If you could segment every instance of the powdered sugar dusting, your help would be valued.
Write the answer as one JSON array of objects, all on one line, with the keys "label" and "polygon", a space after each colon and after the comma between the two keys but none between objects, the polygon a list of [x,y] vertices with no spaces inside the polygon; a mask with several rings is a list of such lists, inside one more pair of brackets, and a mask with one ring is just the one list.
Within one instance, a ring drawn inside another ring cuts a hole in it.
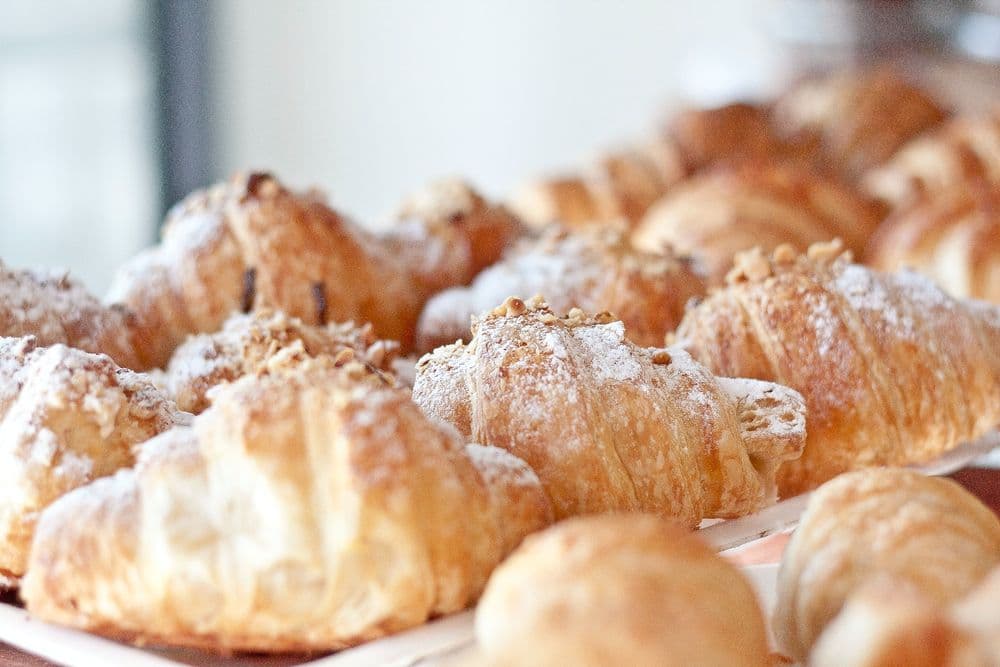
[{"label": "powdered sugar dusting", "polygon": [[488,485],[495,486],[503,482],[507,482],[515,486],[526,487],[535,487],[540,486],[540,481],[537,475],[524,461],[505,450],[499,447],[474,444],[468,444],[465,450],[470,459]]},{"label": "powdered sugar dusting", "polygon": [[606,324],[576,327],[572,332],[574,337],[584,345],[592,359],[591,363],[597,380],[601,382],[615,381],[624,382],[637,379],[641,372],[641,368],[628,346],[624,345],[625,332],[623,323],[619,321]]}]

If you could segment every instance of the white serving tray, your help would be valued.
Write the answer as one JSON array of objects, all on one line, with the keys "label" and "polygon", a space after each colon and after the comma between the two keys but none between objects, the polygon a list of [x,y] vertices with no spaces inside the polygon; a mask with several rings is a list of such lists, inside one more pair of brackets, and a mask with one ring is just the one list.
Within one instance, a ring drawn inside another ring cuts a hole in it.
[{"label": "white serving tray", "polygon": [[[109,665],[128,665],[136,667],[168,667],[180,665],[239,667],[289,667],[303,665],[314,667],[427,667],[448,664],[452,658],[469,650],[473,643],[472,611],[462,612],[392,636],[333,654],[313,657],[291,656],[237,656],[226,658],[191,650],[170,650],[136,647],[75,630],[52,625],[33,619],[20,607],[0,602],[0,641],[54,662],[75,667],[105,667]],[[754,515],[718,523],[702,528],[701,532],[705,539],[721,551],[738,548],[762,538],[794,529],[808,499],[808,493],[779,503]],[[963,444],[937,460],[916,468],[930,475],[945,475],[962,469],[1000,446],[1000,431],[995,431],[974,442]],[[777,564],[747,566],[743,568],[755,586],[764,609],[769,613],[774,601]]]}]

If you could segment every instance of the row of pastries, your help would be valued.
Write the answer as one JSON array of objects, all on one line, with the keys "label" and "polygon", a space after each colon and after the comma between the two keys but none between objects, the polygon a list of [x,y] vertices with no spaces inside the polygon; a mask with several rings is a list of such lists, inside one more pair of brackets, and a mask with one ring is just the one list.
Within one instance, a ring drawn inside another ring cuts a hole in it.
[{"label": "row of pastries", "polygon": [[[16,589],[35,617],[121,639],[218,651],[331,651],[383,636],[471,606],[488,589],[476,626],[488,661],[508,664],[765,664],[772,659],[752,593],[739,573],[686,533],[706,519],[735,519],[812,488],[853,470],[924,462],[988,433],[1000,422],[1000,306],[967,297],[997,298],[1000,210],[991,205],[1000,183],[1000,117],[953,118],[932,96],[893,70],[841,73],[801,84],[772,103],[685,111],[642,147],[609,155],[587,174],[537,181],[504,206],[459,181],[439,182],[402,202],[396,224],[377,235],[330,207],[318,191],[295,192],[267,173],[248,173],[188,197],[168,213],[161,242],[124,265],[103,301],[62,273],[0,269],[0,585]],[[734,639],[714,653],[684,652],[717,632]],[[788,638],[780,648],[796,660],[811,660],[810,643]],[[610,643],[585,638],[606,625]],[[848,600],[845,595],[825,612],[829,621]],[[518,549],[489,585],[491,572]]]}]

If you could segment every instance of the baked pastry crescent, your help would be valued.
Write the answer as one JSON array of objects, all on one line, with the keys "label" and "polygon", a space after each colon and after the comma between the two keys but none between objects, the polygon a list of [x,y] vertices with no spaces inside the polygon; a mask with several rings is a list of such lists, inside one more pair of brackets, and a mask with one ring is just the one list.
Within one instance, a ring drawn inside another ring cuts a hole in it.
[{"label": "baked pastry crescent", "polygon": [[771,250],[785,242],[802,251],[812,243],[841,238],[849,248],[860,252],[881,217],[880,209],[849,188],[835,181],[790,164],[766,163],[744,163],[716,168],[680,184],[653,206],[633,232],[633,241],[639,248],[654,249],[669,243],[680,253],[692,255],[705,266],[713,282],[721,283],[736,253],[758,246]]},{"label": "baked pastry crescent", "polygon": [[814,245],[801,257],[787,246],[779,247],[770,258],[758,250],[740,256],[724,287],[687,312],[676,334],[679,342],[717,375],[749,377],[781,383],[801,391],[809,408],[808,440],[802,457],[781,467],[778,486],[785,497],[814,487],[844,471],[875,465],[905,465],[931,460],[960,443],[980,437],[1000,423],[1000,309],[978,302],[965,302],[949,297],[930,281],[908,270],[886,275],[853,263],[838,243]]},{"label": "baked pastry crescent", "polygon": [[136,313],[136,339],[144,366],[164,366],[175,348],[191,333],[216,331],[231,313],[270,306],[310,324],[349,320],[372,323],[378,336],[398,340],[405,349],[412,345],[417,318],[425,301],[435,292],[452,285],[467,283],[478,271],[499,258],[507,244],[522,232],[519,223],[501,207],[490,205],[463,183],[440,183],[405,204],[400,216],[407,217],[383,236],[372,235],[330,209],[316,192],[297,194],[283,187],[271,175],[249,174],[188,197],[168,214],[161,244],[139,255],[121,270],[106,299],[126,304]]},{"label": "baked pastry crescent", "polygon": [[868,172],[864,178],[863,185],[868,192],[893,206],[901,207],[921,198],[957,186],[966,187],[980,183],[1000,184],[1000,106],[991,113],[980,116],[956,117],[934,131],[916,138],[907,144],[887,163]]},{"label": "baked pastry crescent", "polygon": [[850,179],[857,179],[865,171],[888,160],[909,140],[937,125],[946,117],[946,112],[928,92],[913,84],[901,73],[891,68],[884,67],[866,71],[843,71],[801,82],[776,101],[773,112],[774,122],[780,133],[801,142],[816,142],[821,149],[824,163],[830,164],[835,172]]},{"label": "baked pastry crescent", "polygon": [[901,469],[871,469],[842,475],[819,488],[812,496],[795,532],[784,553],[778,579],[778,596],[773,628],[780,648],[794,658],[804,661],[819,636],[852,596],[870,585],[890,584],[898,588],[910,588],[938,606],[957,600],[976,586],[1000,561],[1000,522],[993,512],[955,482]]},{"label": "baked pastry crescent", "polygon": [[638,221],[649,207],[684,175],[680,157],[671,141],[656,139],[643,146],[611,153],[599,159],[584,175],[569,175],[536,181],[523,186],[512,198],[510,205],[519,217],[535,227],[557,224],[570,228],[613,225],[626,227]]},{"label": "baked pastry crescent", "polygon": [[452,424],[469,440],[501,446],[526,461],[537,472],[559,518],[580,514],[619,511],[645,511],[673,517],[692,527],[707,517],[735,517],[758,510],[773,501],[775,469],[783,462],[798,456],[804,440],[803,400],[796,392],[772,383],[716,377],[680,349],[639,348],[626,340],[624,325],[606,313],[591,318],[576,308],[563,318],[556,317],[538,297],[528,303],[512,298],[474,324],[472,342],[441,347],[419,361],[413,399],[430,415]]},{"label": "baked pastry crescent", "polygon": [[36,344],[40,346],[63,344],[89,352],[109,354],[122,367],[134,368],[139,365],[130,335],[128,311],[122,307],[105,307],[78,282],[63,272],[50,272],[10,269],[0,262],[0,336],[9,337],[35,336]]},{"label": "baked pastry crescent", "polygon": [[763,667],[771,665],[763,615],[752,587],[736,568],[679,525],[647,514],[572,518],[531,537],[493,574],[477,609],[475,622],[477,641],[490,665],[543,667],[627,665],[639,667],[750,666]]},{"label": "baked pastry crescent", "polygon": [[146,444],[138,466],[69,494],[42,513],[21,594],[35,618],[137,642],[199,647],[214,651],[317,651],[341,648],[421,624],[431,617],[460,610],[477,599],[491,570],[527,534],[549,523],[550,509],[534,473],[522,462],[500,449],[466,445],[453,429],[426,418],[403,390],[354,362],[340,368],[320,357],[262,377],[247,376],[217,389],[210,408],[195,418],[192,427],[173,429]]},{"label": "baked pastry crescent", "polygon": [[23,575],[38,513],[66,492],[134,463],[133,447],[183,420],[173,403],[144,376],[118,367],[108,356],[89,353],[59,344],[48,347],[40,346],[36,337],[0,338],[0,587],[11,586]]},{"label": "baked pastry crescent", "polygon": [[866,262],[881,270],[894,270],[904,267],[911,267],[933,279],[953,296],[978,298],[1000,304],[1000,178],[997,186],[959,186],[936,194],[894,214],[879,227],[869,243],[866,253]]},{"label": "baked pastry crescent", "polygon": [[621,317],[630,340],[640,345],[660,345],[668,331],[672,331],[680,320],[688,299],[704,294],[704,285],[689,261],[677,257],[669,248],[656,253],[635,250],[621,232],[607,230],[589,230],[572,234],[560,229],[551,229],[539,240],[524,241],[501,261],[485,270],[467,288],[453,288],[440,293],[428,302],[418,323],[417,348],[426,351],[462,339],[469,340],[469,326],[472,316],[491,310],[511,294],[530,295],[545,294],[552,311],[564,313],[576,306],[589,312],[610,311]]},{"label": "baked pastry crescent", "polygon": [[370,324],[359,328],[352,323],[309,325],[279,312],[265,309],[246,314],[237,314],[230,317],[218,333],[193,335],[175,351],[166,370],[164,384],[181,409],[197,415],[209,406],[208,391],[219,384],[235,380],[245,375],[262,373],[274,367],[276,361],[296,363],[305,358],[323,355],[335,357],[349,349],[351,358],[369,365],[372,369],[389,373],[393,372],[398,346],[397,342],[376,340]]},{"label": "baked pastry crescent", "polygon": [[555,224],[573,228],[595,225],[618,224],[628,228],[639,222],[650,207],[687,175],[718,163],[747,159],[779,159],[792,154],[770,128],[767,111],[760,106],[738,103],[715,108],[683,110],[673,117],[662,132],[640,146],[607,154],[585,173],[540,180],[526,185],[515,194],[510,204],[522,219],[537,227]]}]

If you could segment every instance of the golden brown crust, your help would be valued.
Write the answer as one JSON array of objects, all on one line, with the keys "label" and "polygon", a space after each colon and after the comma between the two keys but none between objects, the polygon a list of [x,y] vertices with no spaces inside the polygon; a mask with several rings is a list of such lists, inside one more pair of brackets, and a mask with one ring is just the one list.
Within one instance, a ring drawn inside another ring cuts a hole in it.
[{"label": "golden brown crust", "polygon": [[535,665],[542,667],[621,665],[641,666],[765,666],[771,664],[762,612],[752,588],[737,569],[680,526],[656,517],[640,515],[614,515],[570,519],[531,537],[492,575],[476,614],[476,637],[491,665]]},{"label": "golden brown crust", "polygon": [[993,186],[959,186],[936,194],[894,214],[880,226],[868,244],[865,261],[877,268],[889,271],[910,267],[930,277],[953,296],[978,298],[1000,304],[1000,184]]},{"label": "golden brown crust", "polygon": [[783,135],[805,142],[816,141],[822,149],[822,157],[834,172],[852,180],[861,176],[863,172],[889,159],[909,140],[937,125],[946,117],[946,112],[927,92],[911,82],[899,71],[884,67],[866,71],[843,71],[802,82],[783,95],[775,104],[774,113],[775,124]]},{"label": "golden brown crust", "polygon": [[0,336],[14,337],[34,336],[38,346],[63,344],[89,352],[108,354],[122,367],[135,368],[140,365],[129,333],[130,313],[124,307],[105,307],[78,282],[64,272],[47,272],[9,269],[0,261]]},{"label": "golden brown crust", "polygon": [[703,517],[734,517],[754,511],[772,502],[775,469],[783,461],[796,457],[804,437],[804,415],[799,395],[775,384],[714,377],[680,349],[639,348],[626,340],[623,324],[607,313],[590,316],[577,309],[560,319],[537,298],[527,302],[513,298],[474,324],[472,342],[439,348],[419,362],[413,398],[428,414],[452,424],[470,440],[502,446],[528,462],[539,475],[559,517],[607,511],[647,511],[674,517],[694,527]]},{"label": "golden brown crust", "polygon": [[633,241],[640,248],[655,249],[669,243],[679,252],[692,255],[705,266],[713,282],[720,283],[731,266],[735,253],[759,246],[769,251],[785,242],[802,251],[812,243],[840,238],[852,249],[860,252],[881,217],[880,209],[845,185],[792,164],[746,163],[721,166],[678,185],[652,208],[633,232]]},{"label": "golden brown crust", "polygon": [[107,299],[129,305],[137,314],[137,343],[145,366],[162,366],[188,334],[216,331],[231,313],[256,307],[274,307],[309,324],[351,320],[372,323],[379,336],[398,340],[405,347],[412,345],[416,320],[427,297],[444,287],[469,281],[481,268],[498,259],[505,246],[521,233],[519,223],[499,207],[489,206],[464,184],[438,184],[404,211],[426,215],[419,220],[404,221],[383,237],[370,234],[326,206],[316,193],[295,194],[266,174],[251,174],[193,195],[176,206],[167,217],[162,244],[143,253],[122,269]]},{"label": "golden brown crust", "polygon": [[704,285],[688,261],[668,249],[655,253],[635,250],[622,233],[609,230],[594,230],[572,233],[558,229],[551,229],[539,239],[521,242],[504,260],[485,270],[466,288],[454,288],[438,294],[428,302],[419,320],[417,350],[428,351],[459,339],[470,340],[470,318],[492,309],[511,295],[530,296],[544,294],[553,312],[564,313],[575,306],[592,312],[609,311],[621,317],[630,340],[641,345],[658,345],[680,320],[687,300],[704,294]]},{"label": "golden brown crust", "polygon": [[164,384],[182,410],[196,414],[209,407],[209,390],[224,382],[230,382],[249,374],[262,374],[274,369],[276,364],[297,363],[308,357],[328,356],[345,362],[349,359],[359,361],[380,372],[393,373],[398,349],[397,342],[377,340],[370,324],[360,327],[350,323],[333,323],[325,325],[309,325],[276,311],[261,309],[248,314],[237,314],[230,317],[216,333],[192,336],[175,351],[166,370]]},{"label": "golden brown crust", "polygon": [[685,173],[692,174],[720,163],[743,161],[770,161],[787,154],[789,149],[773,130],[769,116],[769,110],[763,106],[746,103],[733,103],[715,108],[685,109],[673,116],[667,125],[665,134],[673,141],[684,165]]},{"label": "golden brown crust", "polygon": [[932,132],[914,139],[903,147],[889,162],[866,173],[863,185],[872,195],[898,208],[906,206],[943,190],[980,184],[1000,184],[1000,106],[992,112],[981,116],[956,117]]},{"label": "golden brown crust", "polygon": [[415,626],[431,617],[460,610],[477,598],[491,570],[522,537],[550,522],[550,510],[536,476],[521,460],[494,448],[466,448],[455,430],[427,419],[403,391],[356,362],[338,367],[333,359],[321,357],[263,376],[247,376],[218,389],[211,408],[194,419],[193,428],[177,428],[147,443],[137,467],[68,494],[42,515],[22,593],[31,614],[41,619],[144,643],[195,646],[216,651],[314,651],[340,648]]},{"label": "golden brown crust", "polygon": [[0,507],[0,569],[9,581],[23,575],[38,514],[63,494],[133,463],[133,446],[173,426],[179,418],[175,405],[146,378],[115,365],[110,358],[59,345],[42,348],[34,337],[0,338]]},{"label": "golden brown crust", "polygon": [[[773,626],[780,648],[797,659],[804,660],[821,634],[854,595],[864,598],[871,587],[886,586],[903,591],[911,590],[932,609],[958,599],[971,590],[1000,562],[1000,522],[991,510],[955,482],[900,469],[874,469],[844,474],[815,491],[784,554],[778,580],[778,600]],[[871,652],[900,651],[891,645],[881,648],[874,641]],[[866,631],[878,634],[877,625],[871,623]],[[859,652],[863,644],[861,637],[855,637]],[[920,603],[910,607],[911,612],[920,611]],[[852,664],[843,653],[844,665]],[[881,619],[890,626],[894,619]]]},{"label": "golden brown crust", "polygon": [[803,393],[809,410],[808,440],[802,457],[781,467],[778,486],[785,497],[806,491],[844,471],[875,465],[904,465],[931,460],[960,443],[980,437],[1000,422],[1000,310],[979,303],[954,300],[925,278],[909,271],[885,275],[852,263],[839,244],[817,244],[801,257],[788,248],[779,248],[771,258],[758,251],[739,256],[728,285],[689,310],[678,329],[677,339],[716,374],[749,377],[785,384]]}]

